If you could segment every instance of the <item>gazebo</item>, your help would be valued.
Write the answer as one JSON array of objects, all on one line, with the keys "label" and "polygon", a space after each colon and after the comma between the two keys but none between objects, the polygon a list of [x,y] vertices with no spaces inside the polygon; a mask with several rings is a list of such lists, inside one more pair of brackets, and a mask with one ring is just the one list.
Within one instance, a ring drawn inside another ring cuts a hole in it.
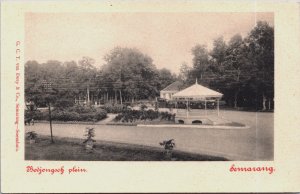
[{"label": "gazebo", "polygon": [[[222,98],[223,94],[198,84],[197,80],[196,78],[196,83],[189,87],[174,94],[172,98],[176,105],[177,111],[175,119],[176,124],[177,123],[191,124],[195,123],[208,124],[212,124],[212,120],[208,117],[215,115],[219,116],[219,100]],[[185,109],[179,109],[183,107]]]}]

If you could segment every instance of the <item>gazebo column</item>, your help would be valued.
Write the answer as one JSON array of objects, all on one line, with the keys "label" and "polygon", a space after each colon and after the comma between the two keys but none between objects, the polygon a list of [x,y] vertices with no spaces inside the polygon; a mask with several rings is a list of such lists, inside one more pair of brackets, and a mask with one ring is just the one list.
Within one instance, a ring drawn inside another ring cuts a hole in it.
[{"label": "gazebo column", "polygon": [[120,104],[122,105],[123,104],[122,99],[122,94],[121,90],[119,90],[120,98]]},{"label": "gazebo column", "polygon": [[189,107],[189,101],[187,99],[186,106],[186,116],[188,119],[189,115],[188,105]]},{"label": "gazebo column", "polygon": [[206,97],[205,100],[205,115],[207,115],[207,110]]},{"label": "gazebo column", "polygon": [[219,97],[217,100],[217,113],[219,117]]}]

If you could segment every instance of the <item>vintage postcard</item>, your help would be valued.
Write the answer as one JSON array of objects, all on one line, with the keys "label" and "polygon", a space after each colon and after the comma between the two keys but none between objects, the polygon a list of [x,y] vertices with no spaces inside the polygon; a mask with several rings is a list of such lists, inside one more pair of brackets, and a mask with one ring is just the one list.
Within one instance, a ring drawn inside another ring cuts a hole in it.
[{"label": "vintage postcard", "polygon": [[90,192],[107,193],[174,192],[178,193],[193,192],[295,192],[300,190],[299,125],[299,53],[300,29],[299,4],[292,2],[249,2],[169,1],[75,1],[52,1],[38,2],[2,1],[1,9],[1,193],[86,193]]}]

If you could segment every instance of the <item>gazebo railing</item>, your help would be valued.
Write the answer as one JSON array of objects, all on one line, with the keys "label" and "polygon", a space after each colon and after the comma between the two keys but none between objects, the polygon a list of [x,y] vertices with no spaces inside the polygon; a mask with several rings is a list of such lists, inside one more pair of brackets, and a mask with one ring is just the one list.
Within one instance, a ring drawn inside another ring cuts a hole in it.
[{"label": "gazebo railing", "polygon": [[187,109],[177,109],[176,116],[185,116],[183,117],[190,116],[190,117],[197,116],[214,115],[218,114],[217,113],[217,109],[206,109],[208,110],[202,109],[189,109],[187,112]]}]

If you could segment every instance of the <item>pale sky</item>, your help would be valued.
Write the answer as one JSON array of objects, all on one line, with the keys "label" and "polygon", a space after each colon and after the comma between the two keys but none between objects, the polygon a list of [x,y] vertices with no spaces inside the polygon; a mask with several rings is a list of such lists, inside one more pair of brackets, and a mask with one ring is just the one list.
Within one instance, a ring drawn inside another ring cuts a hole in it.
[{"label": "pale sky", "polygon": [[274,24],[272,13],[75,13],[77,14],[69,13],[27,13],[25,19],[25,61],[30,60],[35,60],[41,63],[51,60],[58,60],[62,62],[74,60],[77,61],[84,56],[90,57],[96,59],[96,66],[99,67],[104,63],[103,57],[116,46],[125,47],[133,47],[150,56],[158,69],[166,68],[175,73],[179,72],[180,66],[184,60],[191,66],[192,62],[191,48],[197,44],[205,44],[211,49],[213,40],[222,35],[227,42],[234,35],[239,33],[244,37],[248,34],[258,20],[263,20],[268,22],[272,27]]}]

